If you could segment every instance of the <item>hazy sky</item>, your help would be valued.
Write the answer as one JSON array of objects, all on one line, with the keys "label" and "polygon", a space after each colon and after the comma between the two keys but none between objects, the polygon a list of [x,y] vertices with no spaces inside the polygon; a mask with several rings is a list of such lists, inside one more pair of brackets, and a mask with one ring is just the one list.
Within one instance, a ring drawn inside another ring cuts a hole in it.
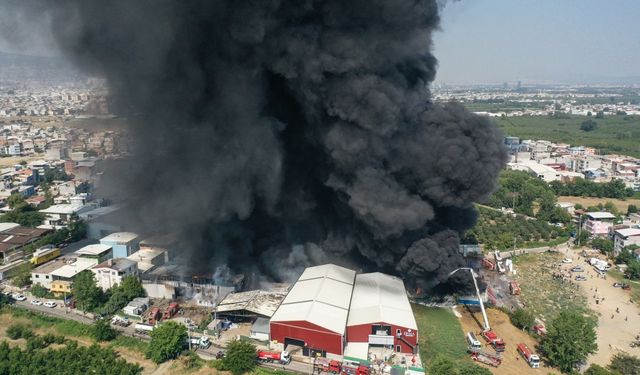
[{"label": "hazy sky", "polygon": [[442,13],[442,31],[435,34],[435,54],[440,62],[436,82],[457,83],[480,83],[528,80],[578,81],[589,82],[608,81],[628,77],[635,77],[635,82],[640,82],[640,0],[464,0],[448,2]]}]

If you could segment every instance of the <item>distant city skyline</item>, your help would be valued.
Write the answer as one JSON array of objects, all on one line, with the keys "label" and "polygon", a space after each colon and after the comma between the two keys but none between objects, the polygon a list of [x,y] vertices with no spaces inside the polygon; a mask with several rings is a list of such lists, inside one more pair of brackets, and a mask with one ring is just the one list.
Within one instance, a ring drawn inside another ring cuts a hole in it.
[{"label": "distant city skyline", "polygon": [[434,53],[440,64],[435,83],[489,83],[542,81],[596,83],[640,83],[640,1],[632,0],[609,1],[603,0],[561,1],[553,0],[520,1],[508,0],[447,1],[442,13],[441,31],[434,34]]}]

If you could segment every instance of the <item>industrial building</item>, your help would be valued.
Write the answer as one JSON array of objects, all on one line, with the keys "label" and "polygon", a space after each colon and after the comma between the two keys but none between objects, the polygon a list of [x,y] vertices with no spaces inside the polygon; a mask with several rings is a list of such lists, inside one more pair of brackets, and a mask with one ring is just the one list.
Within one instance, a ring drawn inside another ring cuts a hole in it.
[{"label": "industrial building", "polygon": [[293,353],[299,350],[301,355],[342,356],[367,360],[369,352],[375,349],[412,355],[418,353],[418,329],[403,282],[399,278],[381,273],[356,274],[353,270],[331,264],[306,268],[270,319],[270,338],[272,345]]}]

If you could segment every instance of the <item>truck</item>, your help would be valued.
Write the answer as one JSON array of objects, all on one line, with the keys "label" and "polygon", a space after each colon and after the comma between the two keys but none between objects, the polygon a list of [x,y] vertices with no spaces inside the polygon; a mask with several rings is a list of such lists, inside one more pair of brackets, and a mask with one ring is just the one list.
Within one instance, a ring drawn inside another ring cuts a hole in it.
[{"label": "truck", "polygon": [[111,320],[111,324],[118,326],[125,327],[127,327],[130,323],[129,319],[126,317],[122,317],[118,315],[114,315]]},{"label": "truck", "polygon": [[496,352],[502,352],[506,350],[506,345],[502,338],[499,338],[497,334],[491,330],[486,330],[488,331],[482,331],[480,336],[484,337],[487,342],[493,347]]},{"label": "truck", "polygon": [[316,358],[314,361],[314,370],[319,373],[323,372],[328,373],[337,374],[341,373],[342,369],[342,362],[335,360],[331,360],[324,358]]},{"label": "truck", "polygon": [[265,362],[277,362],[281,364],[287,364],[291,362],[291,358],[288,352],[284,351],[280,352],[272,351],[258,351],[257,356],[258,361]]},{"label": "truck", "polygon": [[154,325],[161,320],[162,316],[161,312],[159,307],[154,307],[151,311],[148,318],[148,322],[150,325]]},{"label": "truck", "polygon": [[141,323],[136,323],[134,327],[135,333],[145,334],[149,335],[148,334],[153,331],[154,327],[155,326],[147,324]]},{"label": "truck", "polygon": [[605,261],[597,258],[590,258],[589,263],[592,266],[597,270],[603,272],[604,272],[608,271],[611,267],[608,262]]},{"label": "truck", "polygon": [[191,343],[190,344],[192,348],[201,349],[206,349],[210,347],[211,346],[211,342],[207,336],[201,336],[199,337],[192,337],[187,339],[187,344]]},{"label": "truck", "polygon": [[164,320],[172,318],[178,311],[180,306],[177,302],[173,302],[169,304],[168,308],[164,311],[162,319]]},{"label": "truck", "polygon": [[539,356],[535,354],[529,349],[527,345],[523,343],[519,343],[517,346],[517,350],[522,356],[530,366],[532,368],[539,368],[540,364],[540,360]]},{"label": "truck", "polygon": [[513,295],[519,295],[521,294],[521,290],[518,283],[514,281],[513,281],[509,283],[509,285],[510,293]]},{"label": "truck", "polygon": [[485,351],[479,349],[469,348],[469,350],[471,353],[471,358],[475,361],[483,363],[497,368],[502,362],[502,358],[499,354],[495,354]]},{"label": "truck", "polygon": [[473,332],[468,332],[466,336],[466,337],[468,344],[469,347],[475,349],[481,349],[482,347],[482,345]]},{"label": "truck", "polygon": [[342,363],[342,375],[370,375],[370,368],[357,362],[346,361]]}]

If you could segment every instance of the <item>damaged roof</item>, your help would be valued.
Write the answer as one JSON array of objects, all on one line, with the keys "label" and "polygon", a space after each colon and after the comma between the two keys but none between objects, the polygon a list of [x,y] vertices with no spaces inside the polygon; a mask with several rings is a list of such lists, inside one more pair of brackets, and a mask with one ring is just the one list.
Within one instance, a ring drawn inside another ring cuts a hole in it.
[{"label": "damaged roof", "polygon": [[280,304],[287,294],[286,290],[269,292],[261,290],[254,290],[252,291],[233,293],[228,294],[216,307],[216,311],[220,313],[243,310],[267,317],[271,317],[275,312]]}]

